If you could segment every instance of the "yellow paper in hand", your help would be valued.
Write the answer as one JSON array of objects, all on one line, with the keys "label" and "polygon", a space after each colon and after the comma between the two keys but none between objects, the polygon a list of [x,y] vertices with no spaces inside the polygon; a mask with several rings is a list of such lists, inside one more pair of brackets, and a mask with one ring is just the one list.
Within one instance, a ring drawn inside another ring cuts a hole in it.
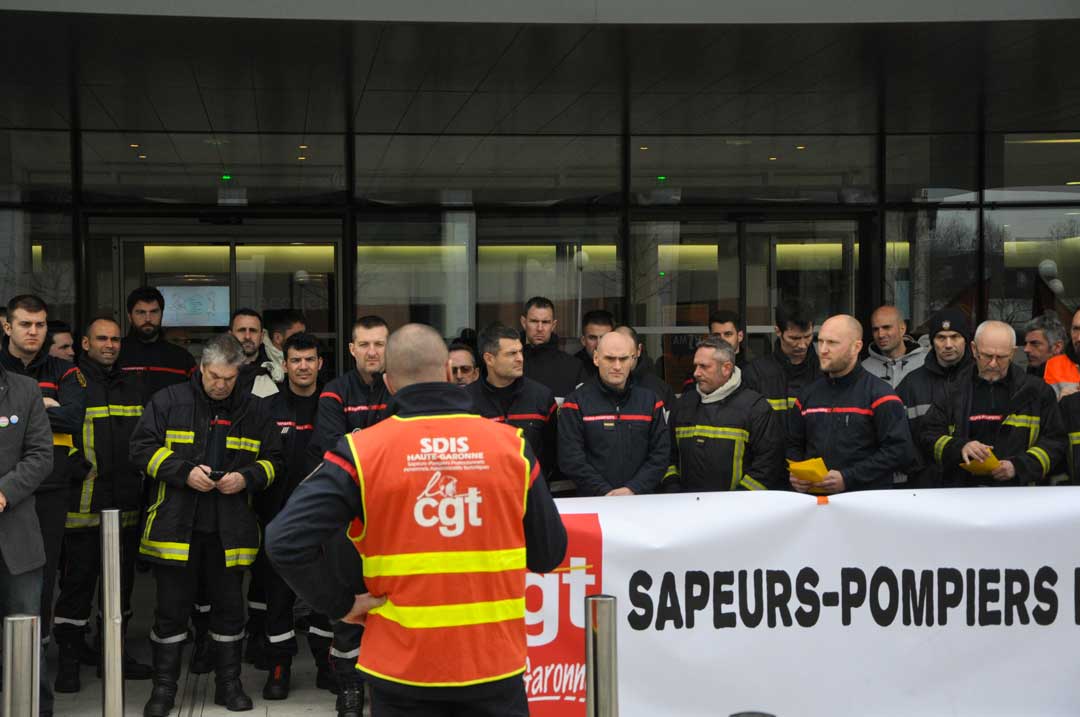
[{"label": "yellow paper in hand", "polygon": [[975,475],[987,475],[993,472],[999,466],[1000,462],[996,457],[991,450],[988,458],[982,461],[972,461],[968,463],[961,463],[959,467]]},{"label": "yellow paper in hand", "polygon": [[801,461],[787,461],[789,472],[797,478],[809,482],[818,483],[823,480],[828,470],[822,458],[817,457]]}]

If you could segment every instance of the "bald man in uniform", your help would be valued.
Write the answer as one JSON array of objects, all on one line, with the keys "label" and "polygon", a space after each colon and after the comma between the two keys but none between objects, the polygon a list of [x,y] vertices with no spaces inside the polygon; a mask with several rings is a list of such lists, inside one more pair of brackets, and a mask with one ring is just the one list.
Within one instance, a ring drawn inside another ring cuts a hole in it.
[{"label": "bald man in uniform", "polygon": [[636,359],[637,347],[633,338],[614,330],[604,335],[599,342],[593,359],[598,370],[598,380],[586,382],[568,395],[560,409],[558,418],[559,466],[563,477],[574,481],[581,496],[624,496],[656,492],[664,475],[670,458],[670,439],[662,398],[653,390],[636,382],[632,375]]},{"label": "bald man in uniform", "polygon": [[812,483],[789,474],[790,485],[797,491],[831,494],[855,490],[891,488],[894,473],[906,469],[916,456],[904,406],[889,384],[867,372],[859,363],[858,356],[863,347],[861,323],[850,315],[838,315],[825,320],[818,333],[817,353],[824,376],[802,389],[794,407],[789,413],[787,458],[796,461],[821,457],[829,471],[820,483]]},{"label": "bald man in uniform", "polygon": [[[1067,439],[1053,389],[1012,362],[1016,346],[1016,334],[1011,325],[998,321],[985,321],[977,328],[972,344],[973,364],[957,377],[954,390],[943,400],[934,403],[923,421],[920,440],[924,449],[942,469],[944,487],[1013,486],[1044,483],[1053,466],[1064,458]],[[1000,461],[992,473],[980,475],[963,470],[960,465],[987,459],[991,454]]]}]

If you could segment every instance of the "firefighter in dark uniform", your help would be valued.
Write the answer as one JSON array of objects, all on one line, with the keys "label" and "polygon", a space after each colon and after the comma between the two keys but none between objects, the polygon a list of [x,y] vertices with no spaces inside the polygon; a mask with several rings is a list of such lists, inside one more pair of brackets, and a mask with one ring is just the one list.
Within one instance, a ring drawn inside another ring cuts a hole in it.
[{"label": "firefighter in dark uniform", "polygon": [[[1065,458],[1067,437],[1053,389],[1037,376],[1030,375],[1012,362],[1016,341],[1015,330],[1001,321],[985,321],[977,328],[972,345],[974,364],[957,377],[955,388],[942,401],[934,403],[923,420],[920,439],[924,449],[941,469],[943,487],[1016,486],[1044,483],[1053,468]],[[985,460],[992,452],[1000,464],[988,475],[976,475],[963,470],[959,464]]]},{"label": "firefighter in dark uniform", "polygon": [[47,557],[42,595],[42,635],[46,637],[51,629],[53,588],[61,551],[67,508],[68,494],[72,483],[80,479],[76,435],[81,432],[86,400],[84,375],[72,364],[49,355],[46,343],[47,306],[43,300],[33,294],[13,297],[8,304],[3,345],[0,349],[0,362],[11,372],[29,376],[38,382],[53,432],[54,453],[52,473],[35,491],[35,502]]},{"label": "firefighter in dark uniform", "polygon": [[910,430],[917,449],[917,462],[907,472],[898,474],[895,482],[897,488],[928,488],[941,487],[941,469],[920,445],[923,420],[933,404],[946,401],[951,391],[955,390],[957,379],[973,362],[967,347],[970,336],[968,320],[962,310],[950,308],[939,312],[931,319],[929,332],[933,348],[923,365],[906,376],[897,387],[897,394],[906,406]]},{"label": "firefighter in dark uniform", "polygon": [[199,370],[188,384],[176,385],[158,393],[147,406],[132,436],[131,458],[156,483],[155,502],[149,507],[139,551],[155,564],[157,595],[154,626],[151,635],[154,662],[153,691],[144,709],[144,717],[166,717],[174,704],[181,661],[181,654],[202,562],[212,563],[210,630],[216,669],[215,703],[235,712],[253,709],[240,681],[242,641],[244,637],[243,569],[252,564],[259,550],[259,529],[249,496],[267,488],[284,472],[278,430],[261,400],[235,391],[243,354],[238,341],[224,334],[207,342]]},{"label": "firefighter in dark uniform", "polygon": [[[357,367],[327,384],[320,394],[313,447],[320,455],[336,446],[343,435],[372,427],[384,417],[389,397],[383,378],[386,348],[389,332],[388,324],[378,316],[364,316],[353,324],[349,350]],[[360,717],[363,706],[363,683],[361,675],[354,668],[363,631],[363,626],[340,622],[332,624],[325,615],[317,612],[309,617],[309,636],[316,639],[315,645],[320,645],[319,638],[331,637],[330,662],[337,680],[338,695],[336,705],[339,717]],[[326,545],[327,552],[339,559],[338,572],[346,575],[358,561],[356,553],[343,540],[335,539]]]},{"label": "firefighter in dark uniform", "polygon": [[475,409],[481,416],[522,429],[529,446],[544,466],[554,464],[556,437],[555,430],[557,405],[551,389],[523,375],[523,348],[518,334],[513,328],[496,324],[487,329],[479,336],[479,347],[487,370],[484,377],[466,387],[466,391],[471,398]]},{"label": "firefighter in dark uniform", "polygon": [[[319,391],[318,375],[322,367],[318,340],[310,334],[297,333],[285,340],[283,347],[285,379],[278,394],[269,399],[272,414],[281,436],[285,468],[285,475],[260,496],[256,504],[262,526],[268,525],[284,505],[295,488],[319,464],[319,457],[309,449],[315,426]],[[264,649],[269,672],[262,696],[270,700],[283,700],[289,695],[292,659],[298,653],[293,617],[295,594],[270,566],[265,553],[261,552],[252,571],[262,576],[267,606]],[[335,684],[328,660],[331,639],[308,636],[308,642],[317,667],[316,685],[327,690]]]},{"label": "firefighter in dark uniform", "polygon": [[786,424],[786,412],[791,409],[801,389],[818,379],[821,375],[818,357],[813,346],[814,323],[803,307],[791,302],[784,302],[777,307],[775,314],[776,323],[775,330],[777,338],[772,352],[751,361],[742,374],[746,385],[764,396],[783,423]]},{"label": "firefighter in dark uniform", "polygon": [[907,469],[916,456],[904,406],[889,384],[863,369],[858,359],[862,346],[863,329],[860,322],[848,315],[836,315],[822,323],[818,338],[818,354],[824,376],[802,389],[792,409],[787,412],[787,458],[794,461],[821,457],[828,471],[820,482],[808,481],[789,474],[791,487],[800,492],[812,492],[829,495],[847,491],[892,488],[894,473]]},{"label": "firefighter in dark uniform", "polygon": [[554,317],[555,305],[545,297],[537,296],[529,299],[523,309],[520,321],[524,335],[525,376],[537,381],[552,390],[558,400],[562,400],[579,385],[589,379],[589,373],[578,359],[562,350],[556,333],[558,322]]},{"label": "firefighter in dark uniform", "polygon": [[[57,692],[68,693],[80,691],[79,658],[88,632],[92,606],[101,571],[100,531],[101,511],[111,509],[121,510],[121,602],[124,632],[132,614],[131,605],[135,561],[138,550],[140,512],[142,508],[142,473],[129,459],[129,442],[136,424],[143,411],[134,377],[121,371],[116,365],[121,343],[121,328],[113,318],[101,318],[90,323],[80,341],[84,352],[79,367],[87,381],[85,418],[79,441],[82,457],[89,466],[87,476],[70,491],[63,550],[64,557],[60,580],[60,594],[55,607],[54,633],[59,649],[59,665],[55,686]],[[151,669],[124,653],[123,674],[126,679],[150,679]]]},{"label": "firefighter in dark uniform", "polygon": [[[313,605],[347,621],[368,621],[356,668],[365,673],[371,687],[373,716],[384,717],[467,714],[471,717],[524,717],[529,712],[522,674],[526,666],[525,569],[547,572],[559,565],[566,551],[566,532],[522,431],[469,414],[469,397],[451,382],[447,351],[440,336],[430,327],[410,324],[390,337],[386,380],[394,394],[396,415],[367,430],[348,436],[326,455],[318,472],[298,487],[288,505],[268,529],[267,551],[283,576]],[[352,518],[357,549],[364,553],[363,576],[370,593],[358,586],[350,591],[326,590],[321,553],[323,543]],[[470,615],[439,610],[439,605],[470,605]]]},{"label": "firefighter in dark uniform", "polygon": [[672,462],[664,477],[663,487],[666,492],[694,492],[740,490],[765,490],[776,486],[787,474],[783,469],[784,433],[775,414],[763,396],[744,385],[733,347],[721,339],[710,337],[700,342],[694,354],[696,387],[683,393],[676,403],[670,419],[672,430]]},{"label": "firefighter in dark uniform", "polygon": [[594,359],[599,371],[598,380],[587,382],[567,396],[558,413],[559,463],[562,476],[574,481],[581,496],[621,496],[656,492],[670,462],[670,436],[663,410],[663,403],[654,391],[634,383],[631,376],[636,348],[632,339],[614,330],[601,338]]},{"label": "firefighter in dark uniform", "polygon": [[127,298],[127,308],[130,327],[129,334],[122,341],[120,356],[117,363],[121,369],[136,375],[141,404],[145,406],[157,391],[179,383],[186,383],[195,370],[195,360],[187,350],[166,340],[162,326],[162,317],[164,309],[164,298],[155,287],[141,287],[132,291]]}]

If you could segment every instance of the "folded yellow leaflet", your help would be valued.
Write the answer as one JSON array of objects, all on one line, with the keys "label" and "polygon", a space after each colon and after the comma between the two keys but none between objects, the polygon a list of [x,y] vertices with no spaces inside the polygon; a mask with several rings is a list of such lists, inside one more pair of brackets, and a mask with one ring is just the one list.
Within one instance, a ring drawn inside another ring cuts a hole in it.
[{"label": "folded yellow leaflet", "polygon": [[817,483],[823,480],[828,470],[822,458],[818,457],[799,461],[792,461],[788,459],[788,468],[790,473],[800,480]]},{"label": "folded yellow leaflet", "polygon": [[999,466],[1000,462],[996,457],[991,450],[989,455],[985,460],[979,461],[972,461],[968,463],[961,463],[959,467],[975,475],[985,475],[991,473]]}]

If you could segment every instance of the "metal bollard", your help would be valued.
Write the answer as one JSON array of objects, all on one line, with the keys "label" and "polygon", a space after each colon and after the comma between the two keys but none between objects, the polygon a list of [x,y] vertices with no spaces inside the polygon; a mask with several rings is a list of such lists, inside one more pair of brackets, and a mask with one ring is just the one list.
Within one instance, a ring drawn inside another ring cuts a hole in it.
[{"label": "metal bollard", "polygon": [[41,657],[40,626],[40,617],[35,615],[14,615],[4,618],[4,641],[3,666],[4,688],[3,696],[4,714],[10,717],[29,715],[37,715],[39,711]]},{"label": "metal bollard", "polygon": [[616,634],[617,617],[616,612],[617,602],[615,597],[607,595],[594,595],[585,598],[586,626],[586,697],[587,717],[618,717],[617,645]]},{"label": "metal bollard", "polygon": [[102,559],[101,590],[103,621],[103,642],[102,661],[103,688],[102,692],[103,706],[103,717],[124,717],[124,681],[122,671],[123,637],[122,622],[120,565],[121,535],[121,518],[119,510],[104,510],[101,516],[101,555]]}]

